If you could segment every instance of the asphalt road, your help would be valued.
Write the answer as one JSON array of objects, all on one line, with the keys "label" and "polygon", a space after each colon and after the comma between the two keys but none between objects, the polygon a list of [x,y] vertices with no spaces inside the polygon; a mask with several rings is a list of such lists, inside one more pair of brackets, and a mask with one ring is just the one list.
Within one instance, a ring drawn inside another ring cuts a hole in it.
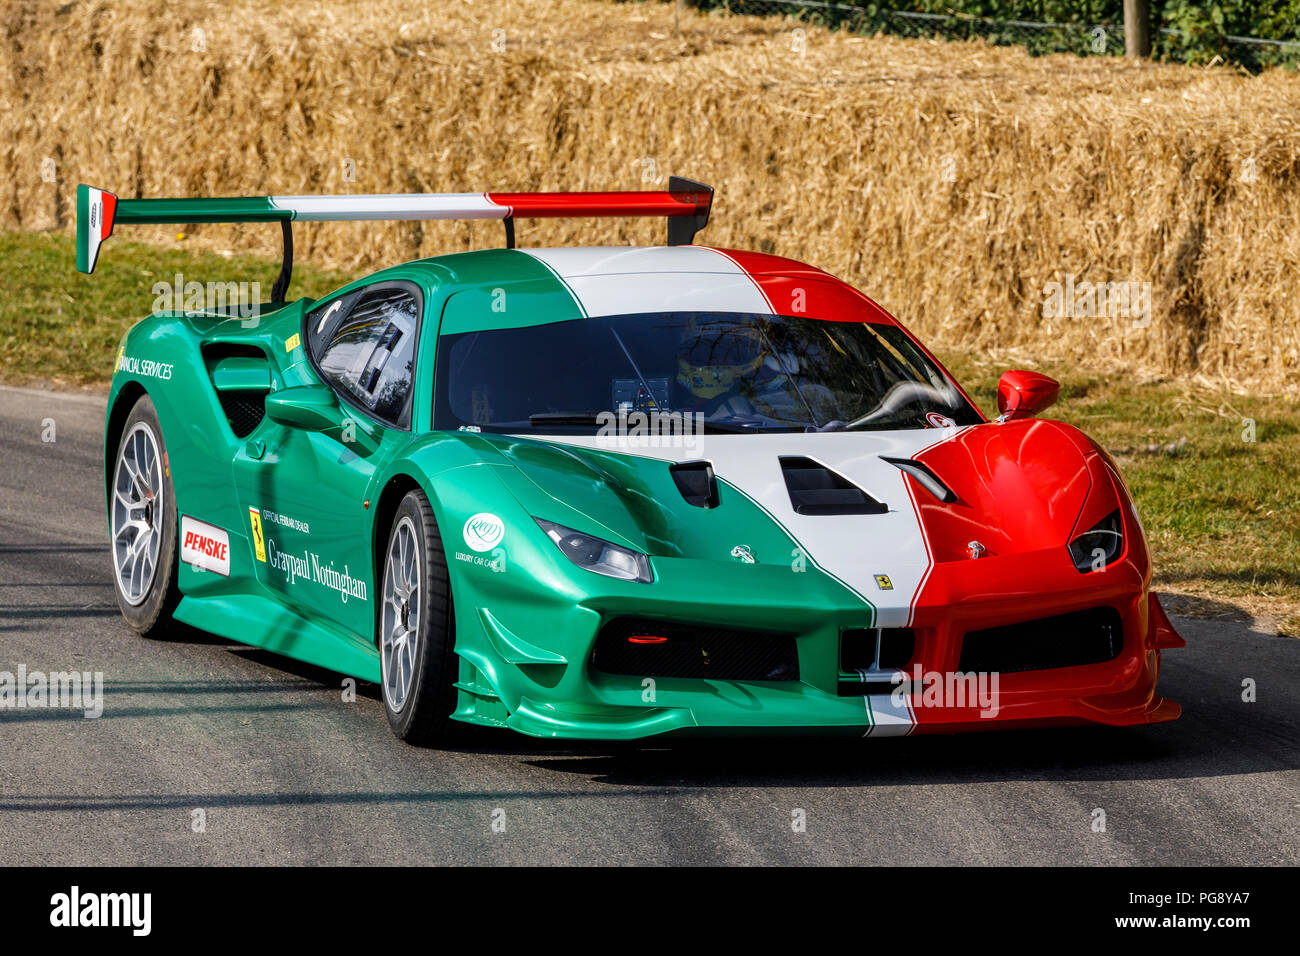
[{"label": "asphalt road", "polygon": [[[717,741],[629,746],[555,744],[489,731],[450,751],[413,749],[393,739],[373,688],[344,703],[339,676],[194,631],[168,642],[145,641],[121,621],[113,597],[100,481],[103,402],[87,397],[0,388],[0,669],[103,671],[105,711],[95,720],[65,709],[0,709],[0,858],[7,864],[609,863],[1084,864],[1296,864],[1300,854],[1300,642],[1221,622],[1176,621],[1190,647],[1165,654],[1161,690],[1185,707],[1177,723],[1129,730],[1084,729],[832,742]],[[1257,681],[1257,703],[1241,701],[1243,678]],[[42,441],[45,419],[54,419],[55,442]],[[1097,807],[1105,811],[1105,832],[1092,829]],[[795,810],[805,812],[806,831],[791,827]],[[204,832],[194,832],[195,810],[203,810]]]}]

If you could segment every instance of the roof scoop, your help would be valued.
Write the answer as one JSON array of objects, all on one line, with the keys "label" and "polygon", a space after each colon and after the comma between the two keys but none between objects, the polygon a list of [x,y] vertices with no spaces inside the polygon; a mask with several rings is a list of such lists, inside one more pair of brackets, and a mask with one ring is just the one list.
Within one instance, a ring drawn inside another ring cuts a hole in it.
[{"label": "roof scoop", "polygon": [[928,466],[912,459],[879,456],[885,461],[893,465],[912,477],[923,487],[943,503],[951,503],[957,501],[957,497]]},{"label": "roof scoop", "polygon": [[794,510],[800,515],[823,516],[865,514],[883,514],[888,512],[888,506],[874,498],[842,476],[810,458],[789,456],[782,456],[779,460]]}]

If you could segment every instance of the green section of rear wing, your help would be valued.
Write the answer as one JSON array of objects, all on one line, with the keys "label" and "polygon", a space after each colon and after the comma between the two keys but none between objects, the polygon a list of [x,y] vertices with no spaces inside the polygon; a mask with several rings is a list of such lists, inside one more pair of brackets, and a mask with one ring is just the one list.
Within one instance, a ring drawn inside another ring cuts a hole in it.
[{"label": "green section of rear wing", "polygon": [[222,198],[121,199],[106,191],[82,184],[77,186],[77,209],[76,266],[79,272],[93,273],[101,245],[111,234],[116,224],[185,224],[253,222],[287,222],[294,218],[293,210],[276,207],[270,197]]}]

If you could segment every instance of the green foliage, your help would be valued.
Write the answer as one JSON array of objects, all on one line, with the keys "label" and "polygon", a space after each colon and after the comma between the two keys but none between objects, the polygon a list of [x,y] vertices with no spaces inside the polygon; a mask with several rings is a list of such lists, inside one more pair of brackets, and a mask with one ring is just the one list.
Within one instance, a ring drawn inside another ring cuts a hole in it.
[{"label": "green foliage", "polygon": [[[980,37],[998,45],[1022,45],[1035,55],[1068,51],[1080,55],[1118,55],[1124,53],[1123,0],[914,0],[900,3],[887,0],[829,0],[829,6],[772,0],[698,0],[701,7],[727,8],[736,13],[763,14],[788,13],[826,26],[910,36],[941,36],[953,39]],[[1206,63],[1215,57],[1256,70],[1272,65],[1300,63],[1300,0],[1151,0],[1151,34],[1154,57],[1181,62]],[[1281,42],[1243,42],[1242,37]]]},{"label": "green foliage", "polygon": [[[1217,55],[1226,61],[1238,62],[1253,69],[1277,63],[1295,63],[1300,57],[1300,0],[1164,0],[1156,5],[1159,26],[1173,32],[1159,35],[1155,38],[1155,53],[1166,58],[1191,62],[1205,62]],[[1297,46],[1289,49],[1270,44],[1244,44],[1230,40],[1232,36],[1296,42]]]}]

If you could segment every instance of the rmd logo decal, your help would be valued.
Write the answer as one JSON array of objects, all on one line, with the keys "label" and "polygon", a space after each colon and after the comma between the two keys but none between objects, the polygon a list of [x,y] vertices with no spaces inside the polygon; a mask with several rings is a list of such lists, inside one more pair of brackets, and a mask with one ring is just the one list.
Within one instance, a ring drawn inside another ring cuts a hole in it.
[{"label": "rmd logo decal", "polygon": [[476,552],[483,552],[491,550],[502,540],[504,533],[504,522],[497,516],[490,513],[477,513],[469,518],[466,522],[463,529],[463,536],[467,546]]}]

